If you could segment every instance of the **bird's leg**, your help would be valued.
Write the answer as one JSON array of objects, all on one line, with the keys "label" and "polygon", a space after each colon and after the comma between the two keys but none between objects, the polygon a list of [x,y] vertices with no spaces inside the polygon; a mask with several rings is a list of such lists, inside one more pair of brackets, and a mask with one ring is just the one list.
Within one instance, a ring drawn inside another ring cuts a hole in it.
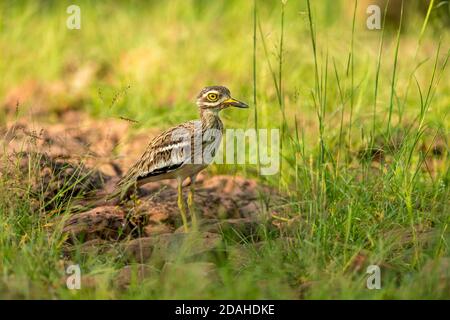
[{"label": "bird's leg", "polygon": [[190,177],[190,181],[188,197],[188,206],[192,221],[192,224],[195,230],[198,226],[198,222],[195,210],[194,199],[194,191],[195,185],[196,175]]},{"label": "bird's leg", "polygon": [[182,181],[180,178],[178,181],[178,205],[181,215],[184,228],[185,232],[188,232],[188,227],[186,215],[186,209],[183,197],[182,186]]},{"label": "bird's leg", "polygon": [[134,183],[124,186],[122,190],[120,190],[119,195],[119,202],[120,204],[124,204],[128,201],[131,200],[136,204],[137,197],[137,193],[138,187],[136,182],[132,182]]},{"label": "bird's leg", "polygon": [[129,192],[129,197],[131,201],[132,199],[133,205],[135,208],[139,203],[140,201],[138,195],[138,186],[137,182],[134,182],[133,186],[132,186],[128,192]]}]

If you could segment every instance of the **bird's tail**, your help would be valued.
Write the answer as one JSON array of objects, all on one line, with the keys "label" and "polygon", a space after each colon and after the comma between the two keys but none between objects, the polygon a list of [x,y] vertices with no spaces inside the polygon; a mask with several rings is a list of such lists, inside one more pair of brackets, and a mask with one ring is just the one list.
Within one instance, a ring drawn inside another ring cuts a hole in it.
[{"label": "bird's tail", "polygon": [[121,203],[126,197],[122,193],[122,192],[119,188],[110,194],[105,194],[97,195],[82,199],[78,199],[74,201],[72,207],[72,211],[77,212],[83,212],[97,207],[104,206],[115,206]]},{"label": "bird's tail", "polygon": [[113,191],[109,193],[105,193],[105,191],[85,197],[81,199],[76,199],[73,203],[72,210],[77,211],[85,211],[101,206],[113,206],[117,205],[130,198],[135,191],[137,187],[135,183],[130,182],[126,182],[122,180],[122,181],[118,183]]},{"label": "bird's tail", "polygon": [[137,190],[137,186],[135,182],[123,183],[119,182],[116,186],[113,192],[106,196],[106,200],[109,201],[115,200],[119,202],[120,202],[128,198]]}]

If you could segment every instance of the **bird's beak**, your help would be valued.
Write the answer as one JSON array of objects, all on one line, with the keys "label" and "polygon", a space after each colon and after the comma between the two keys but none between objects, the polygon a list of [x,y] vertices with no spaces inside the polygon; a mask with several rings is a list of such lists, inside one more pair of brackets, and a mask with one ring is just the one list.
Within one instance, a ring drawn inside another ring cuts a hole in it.
[{"label": "bird's beak", "polygon": [[233,98],[229,98],[223,102],[223,104],[232,106],[240,108],[249,108],[249,106],[245,103],[240,101]]}]

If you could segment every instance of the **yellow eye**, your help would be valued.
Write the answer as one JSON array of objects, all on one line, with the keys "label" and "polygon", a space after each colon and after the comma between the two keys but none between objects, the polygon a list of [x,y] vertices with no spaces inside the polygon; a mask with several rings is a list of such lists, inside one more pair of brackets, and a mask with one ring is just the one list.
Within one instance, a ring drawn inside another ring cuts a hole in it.
[{"label": "yellow eye", "polygon": [[207,96],[207,98],[208,100],[213,102],[218,100],[218,94],[214,93],[209,93]]}]

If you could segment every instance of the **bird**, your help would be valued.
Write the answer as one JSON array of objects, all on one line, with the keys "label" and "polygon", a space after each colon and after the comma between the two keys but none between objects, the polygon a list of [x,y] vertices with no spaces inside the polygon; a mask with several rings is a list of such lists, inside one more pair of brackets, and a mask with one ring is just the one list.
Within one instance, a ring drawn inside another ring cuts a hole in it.
[{"label": "bird", "polygon": [[196,103],[199,110],[200,119],[188,121],[167,130],[152,139],[141,157],[118,182],[115,189],[109,198],[117,197],[122,201],[129,199],[132,194],[136,194],[137,188],[147,183],[168,179],[177,179],[177,202],[181,215],[184,231],[189,232],[186,208],[183,196],[183,182],[188,178],[190,179],[187,203],[194,229],[198,223],[194,210],[194,185],[198,173],[204,169],[211,163],[218,148],[225,128],[219,116],[220,111],[229,107],[248,108],[247,104],[232,97],[229,89],[223,86],[214,85],[203,88],[197,96]]}]

